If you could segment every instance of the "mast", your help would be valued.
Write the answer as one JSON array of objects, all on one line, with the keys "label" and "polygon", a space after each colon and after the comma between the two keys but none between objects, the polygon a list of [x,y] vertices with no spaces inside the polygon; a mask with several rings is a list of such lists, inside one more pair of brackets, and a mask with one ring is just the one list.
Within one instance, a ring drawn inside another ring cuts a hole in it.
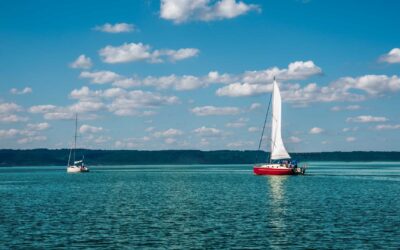
[{"label": "mast", "polygon": [[77,135],[78,119],[78,115],[76,112],[75,127],[74,143],[74,150],[73,155],[74,163],[75,165],[76,157],[76,149]]}]

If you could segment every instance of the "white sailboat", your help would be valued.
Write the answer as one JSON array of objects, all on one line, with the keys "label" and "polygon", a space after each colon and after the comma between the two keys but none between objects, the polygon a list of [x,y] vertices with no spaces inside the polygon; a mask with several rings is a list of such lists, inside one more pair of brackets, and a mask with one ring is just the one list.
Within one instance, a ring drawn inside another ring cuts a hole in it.
[{"label": "white sailboat", "polygon": [[[76,149],[78,133],[77,128],[78,130],[78,116],[76,113],[75,126],[74,145],[74,147],[70,149],[69,157],[68,160],[67,171],[68,173],[72,173],[89,172],[89,168],[84,165],[84,156],[82,156],[82,160],[76,160]],[[71,157],[72,155],[72,163],[74,164],[70,164],[71,162]]]},{"label": "white sailboat", "polygon": [[[253,169],[253,172],[258,175],[288,175],[305,174],[305,166],[299,167],[297,161],[292,160],[289,154],[286,149],[282,139],[281,128],[281,118],[282,101],[279,86],[274,78],[273,86],[272,99],[272,115],[271,138],[271,146],[270,159],[268,163],[256,164]],[[263,133],[260,142],[260,147],[263,135]],[[264,125],[263,131],[264,133],[265,123]]]}]

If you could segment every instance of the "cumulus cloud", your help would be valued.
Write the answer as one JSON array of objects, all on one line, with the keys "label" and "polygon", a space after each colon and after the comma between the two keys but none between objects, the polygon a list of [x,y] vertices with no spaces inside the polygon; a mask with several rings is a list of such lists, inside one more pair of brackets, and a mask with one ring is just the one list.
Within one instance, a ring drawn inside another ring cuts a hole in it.
[{"label": "cumulus cloud", "polygon": [[0,138],[8,138],[13,137],[19,134],[20,132],[19,130],[15,129],[10,129],[6,130],[2,129],[1,131],[0,129]]},{"label": "cumulus cloud", "polygon": [[0,122],[9,123],[20,122],[24,122],[28,120],[28,118],[26,117],[20,116],[14,113],[23,111],[22,107],[16,104],[17,103],[10,103],[0,103]]},{"label": "cumulus cloud", "polygon": [[16,142],[19,144],[24,144],[36,141],[43,141],[47,140],[47,137],[38,133],[41,131],[43,131],[49,128],[51,126],[47,123],[39,123],[35,124],[27,124],[27,126],[23,129],[17,129],[13,128],[6,130],[0,130],[0,138],[5,139],[15,138]]},{"label": "cumulus cloud", "polygon": [[358,127],[349,127],[351,128],[347,127],[345,128],[343,128],[342,131],[346,133],[347,132],[353,131],[353,132],[358,130]]},{"label": "cumulus cloud", "polygon": [[383,124],[379,124],[381,125],[378,125],[374,128],[377,130],[393,130],[400,129],[400,124],[393,124],[389,125]]},{"label": "cumulus cloud", "polygon": [[353,117],[349,117],[345,120],[348,122],[362,123],[379,122],[384,122],[389,120],[385,117],[376,117],[369,115],[360,115],[362,116]]},{"label": "cumulus cloud", "polygon": [[249,120],[245,118],[241,118],[233,122],[228,122],[226,125],[226,127],[233,128],[241,128],[245,126],[246,126],[246,122]]},{"label": "cumulus cloud", "polygon": [[197,128],[194,130],[193,131],[194,133],[202,137],[217,137],[222,135],[222,131],[216,128],[202,126],[202,127]]},{"label": "cumulus cloud", "polygon": [[25,137],[17,140],[18,145],[19,144],[25,144],[30,143],[36,141],[46,141],[47,139],[47,137],[42,135],[37,135],[39,136]]},{"label": "cumulus cloud", "polygon": [[157,50],[152,50],[150,46],[142,43],[125,43],[120,46],[112,46],[108,45],[100,50],[99,53],[102,58],[103,62],[112,64],[119,63],[124,63],[138,61],[145,61],[153,63],[160,63],[164,62],[164,58],[174,62],[190,58],[198,55],[200,51],[195,48],[184,48],[176,50],[169,49]]},{"label": "cumulus cloud", "polygon": [[85,56],[86,55],[82,54],[73,62],[70,65],[71,68],[80,69],[88,69],[92,67],[92,62],[90,58]]},{"label": "cumulus cloud", "polygon": [[249,127],[248,130],[248,132],[259,132],[260,130],[260,128],[256,127]]},{"label": "cumulus cloud", "polygon": [[319,134],[323,132],[325,130],[323,129],[318,127],[314,127],[310,129],[309,133],[312,134]]},{"label": "cumulus cloud", "polygon": [[219,96],[241,97],[244,96],[253,96],[262,94],[273,91],[272,90],[272,84],[266,85],[255,84],[243,83],[233,83],[221,88],[217,89],[216,94]]},{"label": "cumulus cloud", "polygon": [[237,82],[231,83],[228,85],[217,89],[216,94],[219,96],[242,97],[243,96],[253,96],[263,94],[272,91],[272,82],[275,77],[281,81],[296,80],[301,80],[316,75],[321,74],[322,70],[311,61],[297,61],[289,64],[287,69],[280,69],[276,67],[269,68],[265,70],[259,71],[247,71],[241,75],[234,78]]},{"label": "cumulus cloud", "polygon": [[182,131],[178,129],[171,128],[169,129],[168,129],[164,131],[158,131],[154,133],[153,134],[154,137],[174,137],[178,136],[183,135],[183,131]]},{"label": "cumulus cloud", "polygon": [[262,105],[259,103],[253,103],[251,104],[249,109],[251,110],[255,110],[261,108]]},{"label": "cumulus cloud", "polygon": [[97,26],[93,29],[95,30],[108,33],[127,33],[132,32],[135,30],[135,26],[133,24],[123,23],[114,23],[116,24],[104,23],[106,24],[99,26]]},{"label": "cumulus cloud", "polygon": [[29,112],[32,113],[36,114],[39,113],[45,113],[53,111],[57,109],[57,106],[53,105],[35,105],[37,106],[33,106],[29,108]]},{"label": "cumulus cloud", "polygon": [[0,114],[0,122],[8,123],[23,122],[30,120],[26,117],[21,116],[13,114]]},{"label": "cumulus cloud", "polygon": [[36,131],[40,131],[47,130],[49,127],[50,129],[50,124],[46,122],[42,122],[44,123],[39,123],[33,124],[31,123],[27,124],[27,129]]},{"label": "cumulus cloud", "polygon": [[396,63],[400,63],[400,48],[394,48],[386,54],[382,55],[379,59],[380,62],[384,62],[392,64]]},{"label": "cumulus cloud", "polygon": [[356,138],[354,137],[346,137],[346,141],[348,142],[352,142],[356,141]]},{"label": "cumulus cloud", "polygon": [[354,78],[350,77],[344,77],[333,83],[332,86],[334,88],[342,89],[343,92],[345,92],[352,89],[357,90],[361,90],[365,92],[370,95],[377,95],[382,94],[386,92],[394,92],[400,90],[400,80],[398,76],[394,75],[390,77],[385,75],[367,75],[363,76]]},{"label": "cumulus cloud", "polygon": [[22,111],[22,107],[18,105],[15,103],[0,103],[0,114],[3,113],[3,114],[6,113],[17,112]]},{"label": "cumulus cloud", "polygon": [[300,143],[302,140],[298,137],[294,136],[290,136],[292,137],[289,137],[289,142],[294,143]]},{"label": "cumulus cloud", "polygon": [[17,95],[22,95],[32,93],[32,89],[30,87],[26,87],[21,90],[16,89],[18,88],[14,88],[10,89],[10,93]]},{"label": "cumulus cloud", "polygon": [[207,21],[226,19],[231,19],[241,15],[243,15],[253,10],[259,11],[261,10],[259,6],[252,4],[247,4],[241,1],[231,0],[220,0],[215,2],[211,2],[210,0],[162,0],[160,8],[160,17],[164,19],[172,21],[175,23],[180,23],[187,22],[192,20]]},{"label": "cumulus cloud", "polygon": [[240,113],[241,111],[239,108],[235,107],[223,107],[207,106],[203,106],[201,107],[196,107],[192,109],[191,110],[192,113],[198,116],[221,115],[236,115]]},{"label": "cumulus cloud", "polygon": [[99,126],[99,127],[89,125],[85,124],[84,124],[80,126],[79,131],[79,132],[83,134],[90,133],[97,133],[103,131],[103,128]]},{"label": "cumulus cloud", "polygon": [[179,99],[175,96],[164,96],[153,92],[137,90],[130,91],[120,88],[111,88],[103,90],[98,90],[94,91],[85,86],[80,89],[75,89],[70,93],[70,97],[74,99],[79,99],[78,103],[70,107],[71,110],[75,105],[80,105],[84,112],[91,111],[95,111],[101,109],[106,109],[115,114],[120,116],[139,115],[146,116],[155,114],[155,112],[151,110],[139,111],[142,109],[150,109],[165,105],[170,105],[179,103]]},{"label": "cumulus cloud", "polygon": [[101,84],[110,83],[118,80],[122,78],[121,77],[120,75],[115,73],[116,72],[108,71],[99,71],[91,72],[85,71],[80,73],[80,78],[86,78],[90,79],[91,82],[97,84]]},{"label": "cumulus cloud", "polygon": [[234,148],[244,148],[244,147],[248,148],[250,145],[251,147],[255,145],[256,144],[252,141],[237,141],[235,142],[231,142],[226,145],[227,147]]},{"label": "cumulus cloud", "polygon": [[358,110],[362,107],[359,105],[349,105],[347,106],[342,107],[340,106],[335,106],[331,108],[331,111],[335,111],[350,110]]}]

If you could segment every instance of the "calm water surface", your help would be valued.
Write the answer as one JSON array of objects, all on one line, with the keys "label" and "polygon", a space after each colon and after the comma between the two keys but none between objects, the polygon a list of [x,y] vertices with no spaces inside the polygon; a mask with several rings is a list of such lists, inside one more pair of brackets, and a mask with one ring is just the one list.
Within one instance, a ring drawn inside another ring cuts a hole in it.
[{"label": "calm water surface", "polygon": [[50,249],[65,248],[104,249],[143,248],[180,249],[199,248],[222,249],[279,249],[283,248],[344,249],[400,249],[400,163],[371,163],[315,162],[309,164],[307,176],[272,177],[254,176],[250,165],[153,166],[104,166],[92,167],[89,174],[67,174],[64,167],[0,167],[0,249]]}]

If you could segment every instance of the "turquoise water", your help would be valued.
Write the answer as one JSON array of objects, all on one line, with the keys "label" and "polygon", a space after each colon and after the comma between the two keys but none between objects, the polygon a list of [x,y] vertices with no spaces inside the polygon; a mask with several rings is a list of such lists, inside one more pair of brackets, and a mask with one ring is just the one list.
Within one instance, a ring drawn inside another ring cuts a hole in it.
[{"label": "turquoise water", "polygon": [[190,248],[233,249],[251,248],[256,249],[304,248],[325,249],[400,249],[400,163],[369,163],[315,162],[309,164],[307,176],[269,177],[253,175],[251,165],[156,166],[104,166],[92,167],[89,174],[67,174],[64,167],[0,167],[0,248],[10,249],[100,248],[104,249],[139,248],[186,249]]}]

